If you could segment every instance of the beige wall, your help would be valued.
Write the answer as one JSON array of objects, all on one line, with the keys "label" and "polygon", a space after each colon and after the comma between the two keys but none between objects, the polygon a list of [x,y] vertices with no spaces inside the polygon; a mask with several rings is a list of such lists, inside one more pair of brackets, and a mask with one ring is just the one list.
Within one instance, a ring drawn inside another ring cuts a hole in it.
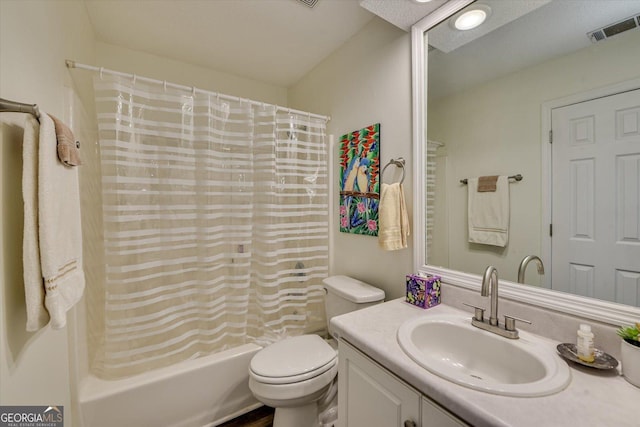
[{"label": "beige wall", "polygon": [[[327,128],[333,143],[330,148],[330,158],[332,169],[331,194],[332,208],[330,213],[331,227],[331,274],[346,274],[368,282],[385,290],[388,299],[404,295],[404,275],[412,271],[412,241],[407,249],[387,253],[378,247],[377,238],[340,233],[336,219],[338,215],[338,149],[337,142],[342,135],[378,122],[381,123],[381,164],[382,168],[391,158],[404,157],[407,161],[405,191],[410,217],[412,217],[411,122],[411,79],[410,38],[409,34],[378,18],[374,18],[367,26],[310,72],[289,91],[290,107],[332,116]],[[399,177],[390,166],[385,175],[385,182],[391,182]]]},{"label": "beige wall", "polygon": [[[2,199],[2,225],[0,229],[0,275],[2,282],[0,290],[0,405],[65,405],[65,425],[72,426],[71,405],[72,382],[70,378],[68,329],[54,331],[47,327],[36,333],[25,333],[26,317],[22,276],[22,211],[21,178],[22,169],[21,150],[22,131],[20,127],[7,125],[5,121],[19,118],[17,114],[4,114],[1,124],[0,175],[0,195]],[[44,111],[66,118],[65,97],[70,89],[88,85],[87,79],[72,79],[64,63],[66,56],[89,62],[93,61],[93,32],[82,2],[74,1],[4,1],[0,2],[0,93],[3,98],[29,103],[37,103]]]},{"label": "beige wall", "polygon": [[[448,232],[441,236],[449,241],[436,242],[434,253],[429,256],[429,264],[448,266],[453,269],[481,274],[488,264],[497,266],[501,278],[515,281],[520,260],[530,254],[540,255],[542,234],[549,224],[541,224],[542,204],[541,173],[542,169],[541,140],[541,106],[544,102],[635,78],[640,77],[640,56],[637,51],[640,44],[640,31],[630,31],[615,38],[588,47],[570,55],[543,63],[511,74],[457,94],[430,102],[428,114],[428,138],[443,142],[441,163],[447,167],[445,187],[446,203],[437,204],[438,218],[448,220]],[[504,249],[467,243],[467,188],[459,183],[460,178],[499,174],[512,175],[517,173],[524,175],[523,181],[510,184],[511,214],[509,245]],[[528,281],[535,280],[535,274],[529,274]]]},{"label": "beige wall", "polygon": [[287,106],[287,88],[275,86],[190,64],[147,53],[100,42],[96,42],[96,65],[126,73],[135,73],[142,76],[198,88],[282,106]]}]

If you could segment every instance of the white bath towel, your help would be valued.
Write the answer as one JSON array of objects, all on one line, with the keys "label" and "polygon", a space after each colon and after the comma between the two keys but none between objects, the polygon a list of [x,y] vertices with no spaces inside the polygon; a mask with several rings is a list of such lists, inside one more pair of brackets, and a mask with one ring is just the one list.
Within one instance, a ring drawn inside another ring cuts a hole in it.
[{"label": "white bath towel", "polygon": [[472,178],[468,179],[468,224],[469,242],[504,247],[508,244],[510,206],[509,197],[509,185],[507,176],[499,176],[496,185],[496,191],[492,192],[478,192],[478,178]]},{"label": "white bath towel", "polygon": [[26,331],[35,331],[46,325],[49,321],[50,317],[44,305],[45,293],[40,263],[40,258],[38,236],[38,154],[39,124],[35,118],[29,115],[22,115],[26,119],[24,125],[23,148],[23,164],[22,187],[24,210],[23,253],[23,272],[27,317]]},{"label": "white bath towel", "polygon": [[49,116],[41,112],[39,128],[36,120],[29,117],[25,126],[23,153],[24,236],[23,253],[25,292],[27,307],[27,330],[34,331],[44,326],[50,318],[52,328],[57,329],[66,326],[66,312],[81,298],[85,283],[82,267],[82,243],[79,188],[77,168],[65,166],[58,160],[55,129],[54,124]]},{"label": "white bath towel", "polygon": [[389,184],[381,184],[381,194],[378,213],[379,217],[378,244],[381,248],[387,250],[395,250],[402,249],[407,247],[407,238],[410,233],[408,213],[406,208],[403,189],[402,185],[398,183]]}]

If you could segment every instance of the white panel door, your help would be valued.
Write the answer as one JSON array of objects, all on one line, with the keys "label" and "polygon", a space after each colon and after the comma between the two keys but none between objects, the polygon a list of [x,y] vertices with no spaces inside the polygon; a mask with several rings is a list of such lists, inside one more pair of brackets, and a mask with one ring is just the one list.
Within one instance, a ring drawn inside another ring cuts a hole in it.
[{"label": "white panel door", "polygon": [[552,114],[552,189],[552,289],[640,307],[640,89],[553,109]]}]

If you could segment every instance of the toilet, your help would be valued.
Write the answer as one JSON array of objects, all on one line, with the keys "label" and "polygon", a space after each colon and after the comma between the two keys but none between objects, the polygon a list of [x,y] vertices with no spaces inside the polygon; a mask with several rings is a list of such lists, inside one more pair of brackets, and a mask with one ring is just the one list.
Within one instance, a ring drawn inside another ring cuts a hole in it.
[{"label": "toilet", "polygon": [[[324,406],[334,399],[337,389],[338,355],[335,347],[317,335],[308,334],[283,339],[260,350],[251,360],[249,372],[249,388],[257,399],[264,404],[275,408],[274,427],[318,427],[319,423],[318,418],[319,406]],[[347,276],[334,276],[324,279],[326,316],[330,335],[335,336],[329,324],[332,317],[383,302],[385,296],[384,291],[358,280]]]}]

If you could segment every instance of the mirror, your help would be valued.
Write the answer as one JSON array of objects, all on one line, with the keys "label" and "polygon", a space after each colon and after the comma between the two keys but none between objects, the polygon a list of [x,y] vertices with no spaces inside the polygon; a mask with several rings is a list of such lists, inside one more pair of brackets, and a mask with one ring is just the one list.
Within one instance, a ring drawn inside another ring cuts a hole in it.
[{"label": "mirror", "polygon": [[[549,236],[552,202],[562,200],[563,194],[557,194],[562,174],[552,168],[553,147],[547,142],[553,115],[565,106],[640,88],[640,56],[637,48],[640,44],[640,4],[637,0],[601,2],[590,0],[562,1],[519,1],[481,0],[475,3],[489,6],[489,17],[484,25],[464,33],[454,30],[448,17],[471,2],[461,1],[449,2],[449,10],[427,16],[413,27],[415,100],[414,106],[417,170],[427,172],[415,198],[424,199],[415,216],[427,214],[418,226],[424,230],[425,238],[416,251],[416,263],[422,270],[443,275],[448,281],[475,288],[486,266],[495,264],[502,280],[516,282],[519,263],[527,255],[539,255],[544,261],[546,273],[541,277],[531,264],[525,275],[527,287],[514,284],[506,287],[514,298],[567,311],[576,310],[576,314],[599,317],[594,311],[605,313],[599,319],[607,321],[638,318],[640,310],[631,306],[640,305],[640,256],[634,256],[621,275],[607,279],[614,287],[613,291],[601,292],[595,289],[600,280],[584,268],[571,270],[569,280],[552,280],[560,270],[552,254],[559,253]],[[468,242],[467,204],[468,188],[459,180],[486,175],[510,175],[521,174],[523,181],[509,180],[509,232],[507,245],[503,247]],[[638,242],[638,196],[626,209],[636,227],[626,244],[633,247]],[[603,32],[605,40],[593,43],[586,34],[627,19],[632,20]],[[635,165],[635,172],[626,171],[625,178],[638,188],[639,176]],[[613,35],[628,25],[636,28]],[[594,310],[594,300],[583,296],[601,298]],[[418,81],[428,75],[428,85]],[[573,289],[565,285],[569,282],[579,285]],[[627,129],[637,126],[628,121]],[[592,281],[594,286],[579,286]],[[637,152],[629,157],[638,160]],[[632,119],[640,119],[639,112]]]}]

